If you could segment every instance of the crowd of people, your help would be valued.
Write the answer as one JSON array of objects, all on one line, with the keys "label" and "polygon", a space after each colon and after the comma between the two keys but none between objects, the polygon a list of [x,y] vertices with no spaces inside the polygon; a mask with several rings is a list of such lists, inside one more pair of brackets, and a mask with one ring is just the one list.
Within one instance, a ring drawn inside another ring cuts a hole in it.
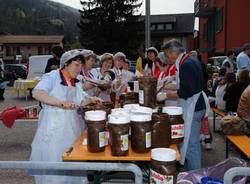
[{"label": "crowd of people", "polygon": [[[229,113],[238,112],[239,116],[249,123],[250,121],[249,103],[250,99],[250,79],[249,75],[250,65],[250,44],[245,45],[244,50],[237,57],[237,74],[234,74],[234,61],[235,55],[232,51],[228,52],[228,57],[222,64],[219,74],[214,74],[211,83],[211,92],[207,87],[207,80],[206,67],[200,60],[199,54],[195,51],[188,52],[179,41],[174,39],[169,41],[162,47],[161,53],[154,47],[150,47],[146,49],[145,58],[138,58],[136,65],[136,70],[134,73],[129,70],[130,63],[125,54],[121,52],[113,54],[109,53],[105,53],[100,56],[100,60],[99,67],[94,67],[98,56],[92,50],[84,49],[77,49],[68,51],[64,53],[62,48],[58,46],[52,49],[53,57],[48,61],[44,75],[33,91],[33,97],[37,100],[41,102],[42,108],[39,117],[38,128],[32,144],[31,161],[61,161],[61,156],[66,149],[71,145],[84,129],[84,125],[76,110],[77,107],[91,103],[100,103],[104,101],[113,101],[112,95],[119,97],[122,93],[131,91],[128,82],[134,80],[138,77],[147,76],[152,76],[157,78],[157,101],[164,103],[168,106],[181,106],[183,109],[183,116],[185,124],[185,135],[183,143],[180,144],[181,159],[180,163],[184,165],[187,161],[188,170],[192,170],[201,168],[201,159],[200,136],[204,125],[208,129],[208,121],[207,117],[210,109],[208,98],[209,95],[215,96],[215,104],[218,109]],[[72,177],[64,177],[63,181],[54,176],[36,176],[36,183],[49,183],[71,181]],[[204,132],[211,141],[211,132]],[[2,78],[3,69],[1,64],[0,71],[0,79]],[[0,80],[0,92],[1,94],[3,88]]]},{"label": "crowd of people", "polygon": [[[214,73],[212,78],[211,87],[212,85],[211,96],[215,96],[215,104],[218,109],[225,112],[230,115],[237,113],[242,119],[242,113],[248,116],[243,118],[250,120],[249,119],[250,116],[248,108],[242,109],[242,104],[243,103],[248,103],[246,101],[242,102],[242,97],[245,98],[246,92],[245,92],[250,84],[250,57],[249,59],[250,53],[250,44],[245,44],[243,48],[244,48],[242,52],[236,57],[234,52],[233,51],[229,51],[226,58],[222,64],[219,73]],[[244,108],[245,106],[247,104],[243,104]],[[245,96],[243,97],[243,91]],[[234,71],[238,71],[235,73]],[[236,64],[236,69],[235,67]]]}]

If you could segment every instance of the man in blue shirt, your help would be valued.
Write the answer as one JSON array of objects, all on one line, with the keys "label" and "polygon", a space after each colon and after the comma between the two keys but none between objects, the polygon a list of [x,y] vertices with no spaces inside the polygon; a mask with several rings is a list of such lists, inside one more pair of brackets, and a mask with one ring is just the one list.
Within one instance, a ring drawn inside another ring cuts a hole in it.
[{"label": "man in blue shirt", "polygon": [[240,71],[245,70],[246,70],[246,69],[250,71],[250,57],[249,59],[250,51],[250,43],[248,43],[244,45],[244,50],[238,55],[236,60],[237,64],[237,73],[239,76]]},{"label": "man in blue shirt", "polygon": [[185,49],[183,47],[181,43],[174,39],[167,42],[163,48],[165,54],[171,62],[175,62],[176,68],[177,68],[176,79],[177,83],[176,88],[177,90],[174,91],[174,86],[170,85],[165,87],[167,90],[166,98],[171,99],[178,98],[178,105],[183,108],[184,130],[184,141],[180,145],[181,159],[180,163],[183,165],[186,159],[188,166],[188,170],[192,170],[201,168],[201,161],[200,138],[200,132],[201,120],[203,116],[208,114],[209,108],[208,100],[206,95],[203,91],[203,74],[201,64],[198,60],[196,60],[185,53]]}]

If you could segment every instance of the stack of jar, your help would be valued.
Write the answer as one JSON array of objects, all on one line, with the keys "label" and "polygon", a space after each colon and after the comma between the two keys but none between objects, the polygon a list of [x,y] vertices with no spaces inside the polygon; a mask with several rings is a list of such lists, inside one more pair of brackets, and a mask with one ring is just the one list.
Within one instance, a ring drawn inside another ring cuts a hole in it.
[{"label": "stack of jar", "polygon": [[[128,155],[129,149],[129,138],[131,133],[131,147],[134,152],[140,153],[144,153],[148,152],[153,148],[165,148],[169,147],[171,143],[178,143],[183,141],[184,135],[184,122],[182,118],[182,108],[178,107],[164,107],[161,113],[148,107],[139,106],[139,104],[129,104],[124,106],[123,108],[112,109],[111,113],[108,117],[108,121],[109,141],[111,148],[111,152],[113,156],[124,156]],[[89,111],[85,113],[85,118],[88,129],[88,150],[91,152],[95,152],[104,151],[105,147],[105,138],[102,137],[106,135],[105,125],[107,120],[105,111]]]}]

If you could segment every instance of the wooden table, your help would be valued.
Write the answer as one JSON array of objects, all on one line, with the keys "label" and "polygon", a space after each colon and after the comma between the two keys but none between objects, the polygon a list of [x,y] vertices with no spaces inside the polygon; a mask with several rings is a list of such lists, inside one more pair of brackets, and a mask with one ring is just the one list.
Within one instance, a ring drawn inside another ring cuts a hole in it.
[{"label": "wooden table", "polygon": [[250,159],[250,138],[248,136],[244,135],[227,135],[226,138],[226,158],[228,158],[229,146],[229,142],[233,144],[239,151],[249,159]]},{"label": "wooden table", "polygon": [[[86,138],[86,130],[75,142],[71,148],[66,152],[64,153],[62,157],[63,161],[150,161],[151,157],[150,152],[146,153],[135,153],[132,149],[130,144],[129,147],[129,151],[128,156],[112,156],[111,154],[111,150],[110,146],[106,146],[105,150],[104,152],[96,153],[90,153],[87,149],[87,145],[83,145],[82,143],[84,138]],[[171,148],[177,151],[177,160],[180,160],[180,154],[179,152],[176,144],[173,144],[169,147]]]},{"label": "wooden table", "polygon": [[29,80],[17,79],[19,80],[15,80],[13,87],[13,92],[18,95],[19,98],[20,92],[22,92],[26,98],[26,101],[28,96],[30,90],[31,90],[36,86],[39,81],[37,80]]}]

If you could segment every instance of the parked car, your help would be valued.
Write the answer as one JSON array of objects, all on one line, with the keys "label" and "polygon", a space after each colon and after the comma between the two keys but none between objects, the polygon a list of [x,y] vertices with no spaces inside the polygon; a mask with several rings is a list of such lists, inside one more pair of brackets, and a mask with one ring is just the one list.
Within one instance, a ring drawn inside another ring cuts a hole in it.
[{"label": "parked car", "polygon": [[213,74],[214,73],[218,73],[221,67],[223,62],[227,57],[228,56],[213,56],[215,57],[211,57],[208,59],[207,70],[208,76],[210,80]]},{"label": "parked car", "polygon": [[[224,61],[227,57],[228,56],[217,56],[213,57],[210,57],[208,60],[208,69],[209,67],[211,71],[212,70],[213,73],[218,73],[220,69],[221,68]],[[234,72],[236,72],[236,61],[233,62],[234,68]]]},{"label": "parked car", "polygon": [[27,78],[27,74],[28,70],[26,66],[23,64],[5,64],[4,67],[6,74],[6,80],[10,81],[9,82],[8,86],[12,86],[15,80],[19,78],[25,79]]}]

